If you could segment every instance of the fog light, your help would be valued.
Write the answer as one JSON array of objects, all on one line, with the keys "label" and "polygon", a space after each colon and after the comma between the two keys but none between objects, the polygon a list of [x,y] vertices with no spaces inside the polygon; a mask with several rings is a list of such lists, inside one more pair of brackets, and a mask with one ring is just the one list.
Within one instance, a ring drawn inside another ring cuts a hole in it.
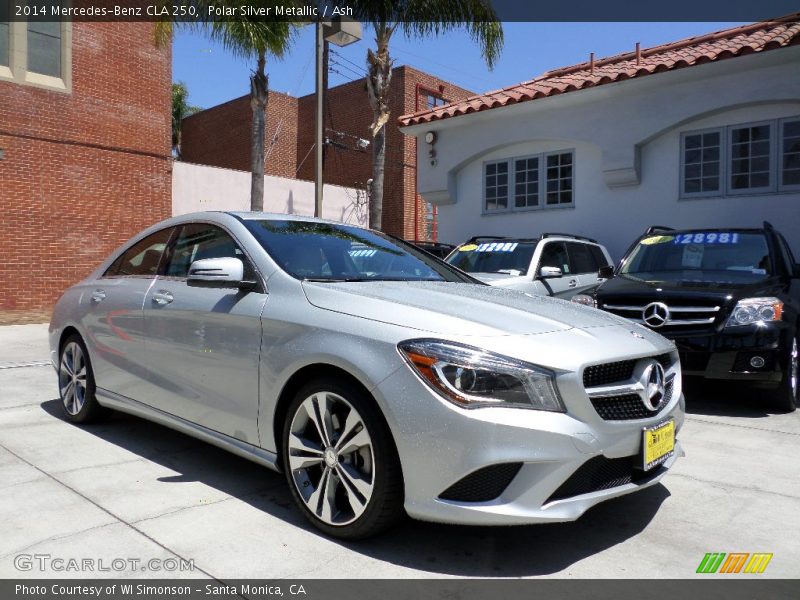
[{"label": "fog light", "polygon": [[750,366],[757,369],[761,369],[765,366],[766,362],[764,358],[760,356],[753,356],[750,360]]}]

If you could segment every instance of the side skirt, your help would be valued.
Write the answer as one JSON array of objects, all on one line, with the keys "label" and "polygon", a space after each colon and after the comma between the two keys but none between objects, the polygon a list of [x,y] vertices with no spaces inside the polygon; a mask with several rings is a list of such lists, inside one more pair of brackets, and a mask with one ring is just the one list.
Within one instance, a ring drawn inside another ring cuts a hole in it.
[{"label": "side skirt", "polygon": [[216,446],[249,460],[276,471],[281,470],[275,453],[263,449],[194,423],[110,391],[97,387],[96,393],[100,405],[139,417],[162,425]]}]

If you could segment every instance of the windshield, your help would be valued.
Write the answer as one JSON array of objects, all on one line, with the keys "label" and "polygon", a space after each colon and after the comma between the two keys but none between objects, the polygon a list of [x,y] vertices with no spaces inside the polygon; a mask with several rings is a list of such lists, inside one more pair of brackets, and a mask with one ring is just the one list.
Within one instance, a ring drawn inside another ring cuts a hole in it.
[{"label": "windshield", "polygon": [[352,226],[299,220],[245,220],[244,224],[282,269],[297,279],[315,281],[445,281],[474,283],[472,279],[431,256],[414,248],[403,242],[398,242],[380,233]]},{"label": "windshield", "polygon": [[771,273],[770,255],[765,235],[758,233],[751,233],[715,231],[694,231],[690,232],[672,232],[643,238],[628,257],[620,272],[650,280],[667,279],[687,279],[726,282],[745,282],[763,278]]},{"label": "windshield", "polygon": [[512,241],[494,241],[481,243],[467,243],[457,248],[447,257],[446,262],[464,271],[471,273],[501,273],[513,275],[523,275],[527,274],[537,242],[533,241],[520,242]]}]

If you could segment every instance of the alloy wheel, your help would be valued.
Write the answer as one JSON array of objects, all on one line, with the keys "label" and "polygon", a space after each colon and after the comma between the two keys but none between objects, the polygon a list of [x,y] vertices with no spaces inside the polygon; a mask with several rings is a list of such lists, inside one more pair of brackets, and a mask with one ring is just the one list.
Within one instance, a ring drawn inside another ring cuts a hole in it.
[{"label": "alloy wheel", "polygon": [[354,522],[363,514],[373,494],[375,483],[375,466],[372,440],[362,417],[350,402],[340,395],[322,391],[309,396],[298,407],[292,419],[287,442],[288,462],[292,480],[304,504],[315,517],[327,525],[342,526]]},{"label": "alloy wheel", "polygon": [[67,412],[71,415],[77,415],[83,407],[86,400],[87,386],[87,366],[83,352],[79,344],[73,341],[68,343],[62,351],[59,373],[59,387],[62,401]]}]

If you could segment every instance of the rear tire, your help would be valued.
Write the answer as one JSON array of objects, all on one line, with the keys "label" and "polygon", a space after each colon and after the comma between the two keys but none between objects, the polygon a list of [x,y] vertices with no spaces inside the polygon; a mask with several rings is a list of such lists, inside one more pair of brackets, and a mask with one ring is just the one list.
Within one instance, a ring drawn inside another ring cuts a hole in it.
[{"label": "rear tire", "polygon": [[786,413],[790,413],[796,410],[798,398],[798,337],[800,337],[800,331],[792,337],[790,342],[786,351],[785,363],[786,367],[783,374],[783,378],[779,386],[770,394],[772,402],[775,408],[781,412]]},{"label": "rear tire", "polygon": [[95,393],[96,389],[91,363],[88,352],[82,339],[79,335],[75,334],[67,338],[62,345],[59,361],[58,378],[59,391],[64,418],[72,423],[88,423],[100,420],[106,416],[109,411],[98,404]]},{"label": "rear tire", "polygon": [[310,382],[299,391],[289,406],[283,430],[282,453],[283,469],[294,500],[308,520],[317,528],[329,536],[351,540],[367,538],[387,529],[405,514],[403,509],[404,489],[400,464],[390,431],[373,399],[357,386],[329,377]]}]

